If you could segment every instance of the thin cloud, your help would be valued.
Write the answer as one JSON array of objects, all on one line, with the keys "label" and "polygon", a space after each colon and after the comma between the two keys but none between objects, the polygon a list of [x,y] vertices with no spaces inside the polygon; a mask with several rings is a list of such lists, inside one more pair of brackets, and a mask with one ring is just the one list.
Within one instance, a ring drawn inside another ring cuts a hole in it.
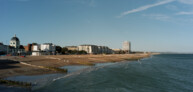
[{"label": "thin cloud", "polygon": [[193,0],[177,0],[181,3],[188,4],[193,4]]},{"label": "thin cloud", "polygon": [[165,4],[170,3],[176,0],[165,0],[154,4],[150,4],[148,5],[142,6],[138,8],[124,12],[119,16],[118,15],[119,18],[129,14],[138,12],[146,10],[153,7],[159,6]]},{"label": "thin cloud", "polygon": [[143,16],[148,17],[152,19],[154,19],[162,21],[166,21],[170,20],[170,17],[166,15],[162,14],[143,14]]},{"label": "thin cloud", "polygon": [[180,9],[176,6],[174,5],[167,5],[166,8],[170,10],[176,11]]},{"label": "thin cloud", "polygon": [[189,12],[186,12],[182,11],[184,12],[180,12],[175,15],[193,15],[193,11]]},{"label": "thin cloud", "polygon": [[94,0],[77,0],[77,2],[82,4],[87,5],[91,7],[96,7],[96,1]]}]

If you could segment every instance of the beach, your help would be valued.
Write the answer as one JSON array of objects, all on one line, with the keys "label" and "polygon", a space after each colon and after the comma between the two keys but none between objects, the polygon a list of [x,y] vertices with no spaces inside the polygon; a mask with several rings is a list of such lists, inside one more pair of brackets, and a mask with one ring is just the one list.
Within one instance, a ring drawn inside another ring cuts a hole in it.
[{"label": "beach", "polygon": [[64,66],[73,65],[93,65],[96,63],[102,63],[113,62],[128,61],[132,61],[137,60],[149,57],[154,54],[150,53],[146,53],[148,54],[120,54],[98,55],[54,55],[36,56],[28,56],[24,57],[14,56],[1,56],[0,59],[0,78],[4,78],[13,76],[28,75],[36,75],[45,74],[58,73],[58,71],[55,71],[44,68],[47,67],[54,67],[59,68]]}]

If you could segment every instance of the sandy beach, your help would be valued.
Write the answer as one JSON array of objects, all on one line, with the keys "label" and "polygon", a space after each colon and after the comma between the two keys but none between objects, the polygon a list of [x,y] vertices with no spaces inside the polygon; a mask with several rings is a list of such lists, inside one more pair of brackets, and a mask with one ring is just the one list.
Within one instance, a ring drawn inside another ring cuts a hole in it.
[{"label": "sandy beach", "polygon": [[27,75],[35,75],[42,74],[57,73],[57,71],[52,71],[38,66],[53,67],[60,67],[70,65],[93,65],[96,63],[116,62],[125,61],[131,61],[149,57],[149,56],[153,55],[149,53],[150,54],[119,54],[101,55],[59,55],[41,56],[28,56],[24,57],[14,56],[1,56],[0,59],[0,78],[4,78],[12,76]]}]

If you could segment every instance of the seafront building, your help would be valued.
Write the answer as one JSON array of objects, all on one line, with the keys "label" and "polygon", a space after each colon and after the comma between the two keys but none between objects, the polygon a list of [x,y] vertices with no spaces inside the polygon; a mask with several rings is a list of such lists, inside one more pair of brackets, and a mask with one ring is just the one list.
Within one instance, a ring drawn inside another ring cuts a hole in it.
[{"label": "seafront building", "polygon": [[98,46],[98,53],[101,54],[112,54],[113,52],[113,50],[106,46]]},{"label": "seafront building", "polygon": [[2,43],[0,43],[0,55],[3,54],[1,55],[5,54],[3,55],[7,54],[16,56],[17,55],[31,55],[35,56],[44,55],[55,55],[56,53],[56,46],[51,43],[37,44],[29,44],[26,46],[20,45],[20,41],[18,37],[16,37],[16,34],[15,36],[11,38],[10,43],[10,45],[5,45]]},{"label": "seafront building", "polygon": [[100,46],[94,45],[84,44],[86,45],[82,45],[78,46],[78,50],[81,51],[82,51],[82,50],[87,52],[89,54],[112,54],[113,52],[109,47],[105,46]]},{"label": "seafront building", "polygon": [[9,45],[5,45],[2,43],[0,43],[0,52],[5,54],[16,55],[21,55],[25,54],[25,51],[23,45],[20,45],[20,41],[18,37],[16,37],[16,34],[15,36],[11,38],[10,43]]},{"label": "seafront building", "polygon": [[69,49],[67,50],[73,50],[71,51],[75,50],[78,50],[78,47],[76,46],[66,46],[65,48]]},{"label": "seafront building", "polygon": [[32,48],[32,56],[36,56],[45,55],[55,55],[56,53],[56,46],[51,43],[43,43],[45,44],[41,44],[33,45]]},{"label": "seafront building", "polygon": [[27,55],[31,55],[32,53],[33,48],[33,44],[27,44],[29,45],[25,46],[24,47],[26,54]]},{"label": "seafront building", "polygon": [[0,43],[0,54],[6,54],[8,50],[8,46],[3,44],[4,43]]},{"label": "seafront building", "polygon": [[122,53],[122,49],[111,49],[113,50],[113,54],[120,54],[121,51]]},{"label": "seafront building", "polygon": [[7,48],[7,54],[16,55],[21,55],[25,54],[25,50],[23,46],[24,45],[20,45],[20,41],[18,37],[16,37],[16,34],[15,36],[11,38],[10,43],[9,47],[8,45]]},{"label": "seafront building", "polygon": [[113,49],[113,54],[127,54],[131,53],[131,43],[128,41],[124,41],[122,44],[122,49]]},{"label": "seafront building", "polygon": [[90,54],[97,54],[98,52],[98,47],[95,45],[89,45],[86,44],[78,46],[78,50],[81,51],[85,51]]},{"label": "seafront building", "polygon": [[[15,55],[30,55],[34,56],[47,55],[56,55],[56,45],[51,44],[53,43],[48,43],[40,44],[34,43],[26,45],[27,46],[20,45],[20,41],[18,37],[17,38],[15,34],[15,36],[11,38],[10,43],[10,45],[5,45],[2,43],[0,43],[0,55],[6,54]],[[126,54],[131,52],[131,43],[128,41],[124,41],[122,45],[123,45],[123,48],[121,49],[113,49],[113,50],[106,46],[100,46],[87,44],[76,46],[68,46],[64,47],[66,48],[70,51],[85,51],[89,54]]]},{"label": "seafront building", "polygon": [[128,41],[124,41],[122,45],[122,50],[126,52],[126,53],[130,53],[131,51],[131,43]]}]

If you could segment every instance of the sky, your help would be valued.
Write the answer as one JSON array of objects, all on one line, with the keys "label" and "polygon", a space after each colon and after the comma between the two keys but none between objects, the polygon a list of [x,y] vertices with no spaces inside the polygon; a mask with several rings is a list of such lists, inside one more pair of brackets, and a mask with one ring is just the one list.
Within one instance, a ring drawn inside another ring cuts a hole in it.
[{"label": "sky", "polygon": [[99,45],[108,46],[115,49],[122,48],[122,42],[127,40],[131,42],[132,51],[150,51],[173,52],[178,52],[193,53],[193,0],[0,0],[0,42],[3,42],[5,44],[9,44],[10,39],[16,34],[20,41],[22,45],[26,45],[33,42],[40,43],[51,43],[62,46],[66,46],[86,44],[92,44]]}]

